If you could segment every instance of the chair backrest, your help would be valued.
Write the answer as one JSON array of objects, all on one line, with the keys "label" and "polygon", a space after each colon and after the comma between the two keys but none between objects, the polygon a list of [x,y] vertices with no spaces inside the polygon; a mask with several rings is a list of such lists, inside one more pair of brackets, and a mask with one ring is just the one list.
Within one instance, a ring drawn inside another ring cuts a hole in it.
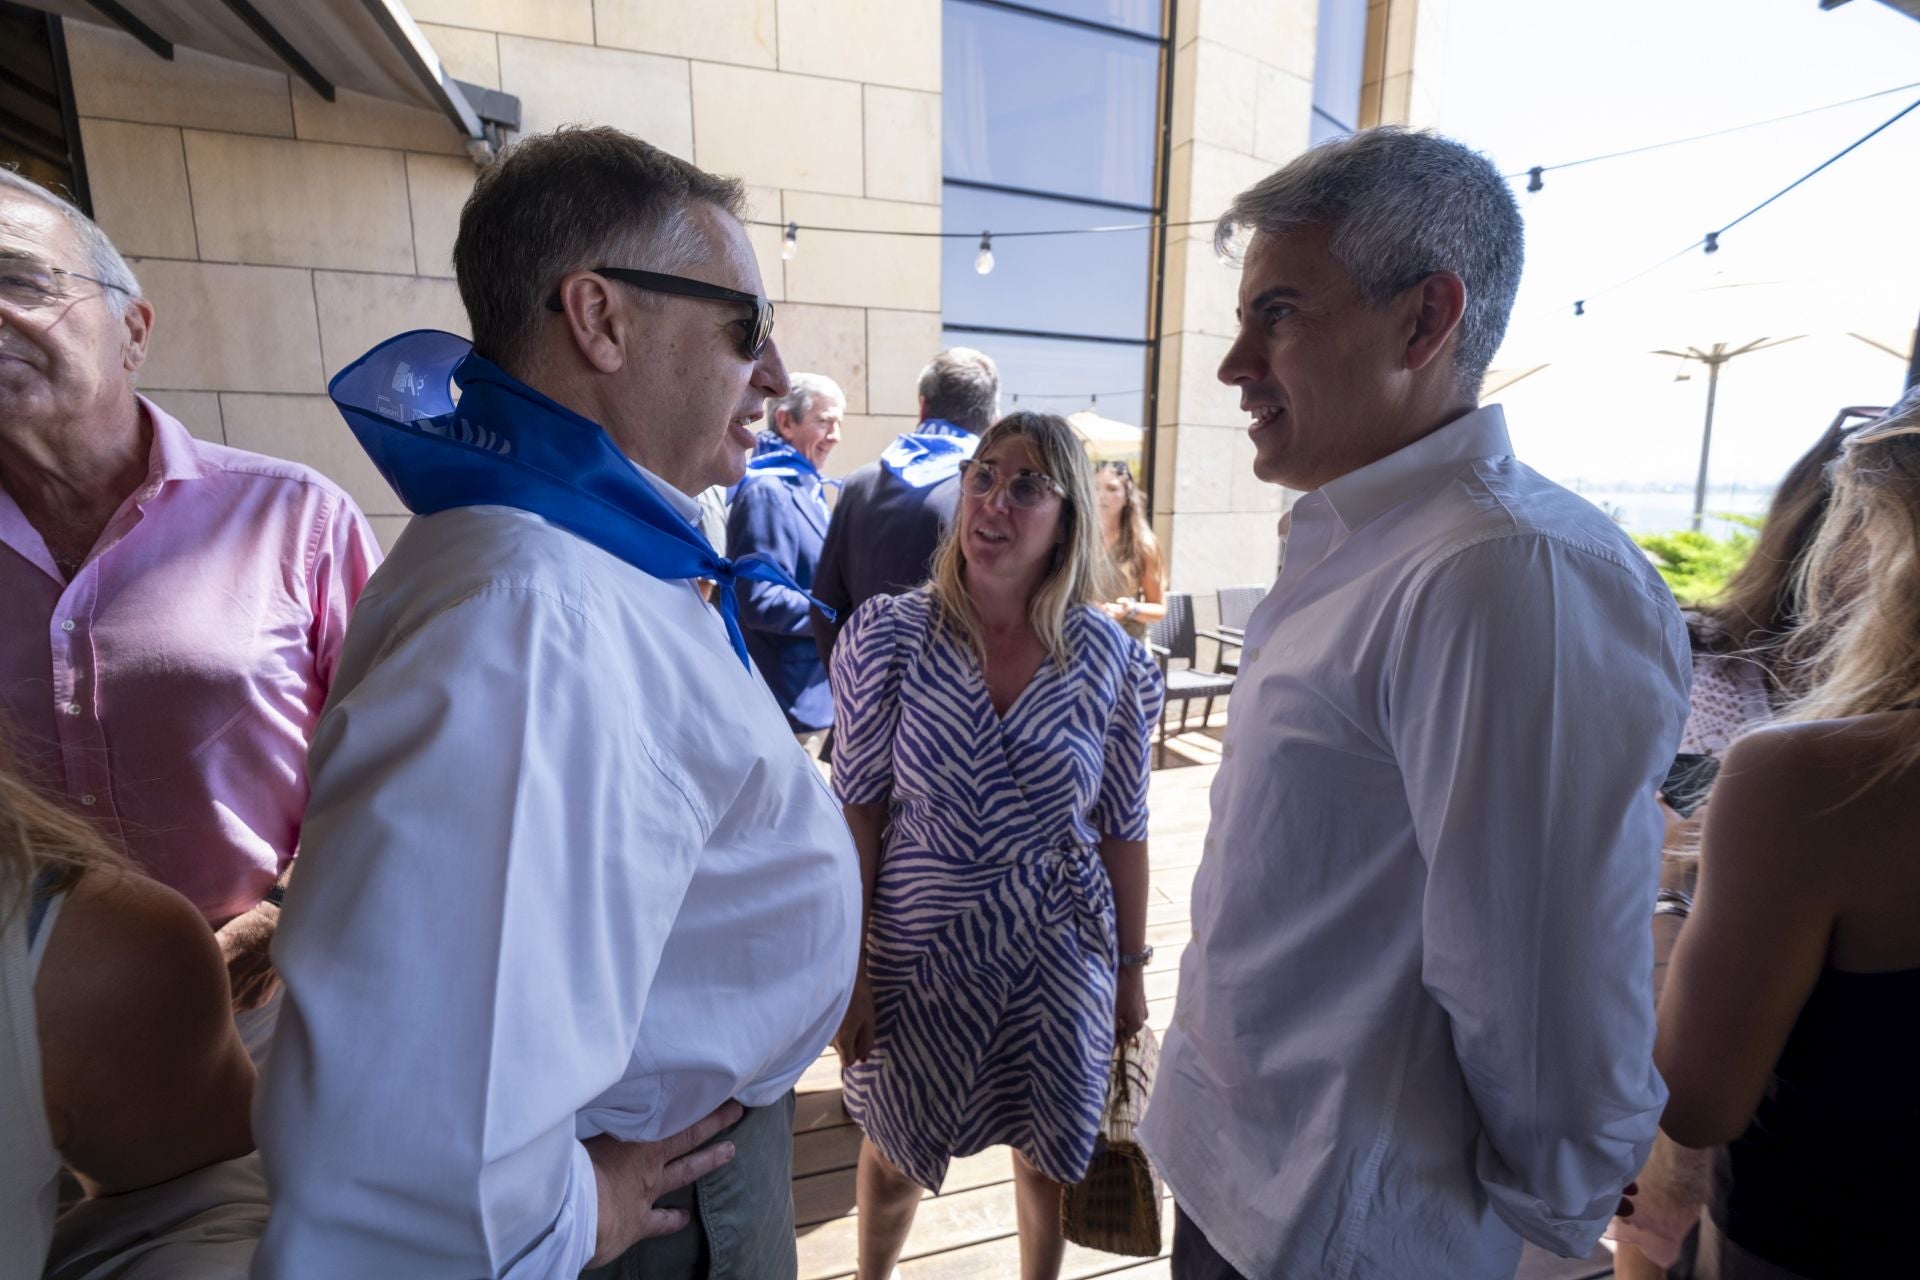
[{"label": "chair backrest", "polygon": [[1217,594],[1220,626],[1244,632],[1252,612],[1265,596],[1267,588],[1261,585],[1244,585],[1219,588]]},{"label": "chair backrest", "polygon": [[1165,596],[1165,614],[1161,620],[1151,623],[1149,627],[1149,639],[1151,643],[1168,651],[1170,660],[1184,660],[1190,666],[1195,660],[1197,648],[1197,634],[1191,593],[1170,593]]}]

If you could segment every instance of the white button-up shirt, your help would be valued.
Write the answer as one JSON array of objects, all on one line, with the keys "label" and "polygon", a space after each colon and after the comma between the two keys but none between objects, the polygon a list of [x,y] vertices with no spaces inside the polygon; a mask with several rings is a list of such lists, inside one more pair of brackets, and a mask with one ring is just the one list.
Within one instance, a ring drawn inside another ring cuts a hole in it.
[{"label": "white button-up shirt", "polygon": [[834,1033],[851,989],[861,915],[857,855],[839,809],[762,681],[742,664],[692,582],[656,579],[529,513],[479,506],[414,520],[361,598],[310,758],[312,788],[300,862],[274,948],[287,993],[255,1120],[276,1203],[253,1273],[262,1280],[349,1277],[574,1277],[594,1251],[597,1185],[582,1139],[601,1133],[646,1141],[680,1131],[732,1097],[754,1107],[781,1099]]},{"label": "white button-up shirt", "polygon": [[1690,660],[1672,596],[1638,550],[1600,511],[1513,460],[1500,409],[1488,406],[1298,501],[1281,576],[1251,619],[1192,904],[1194,931],[1142,1138],[1180,1203],[1223,1257],[1253,1280],[1507,1280],[1525,1238],[1570,1257],[1590,1250],[1652,1142],[1666,1092],[1652,1064],[1651,917],[1663,825],[1654,798],[1685,718]]}]

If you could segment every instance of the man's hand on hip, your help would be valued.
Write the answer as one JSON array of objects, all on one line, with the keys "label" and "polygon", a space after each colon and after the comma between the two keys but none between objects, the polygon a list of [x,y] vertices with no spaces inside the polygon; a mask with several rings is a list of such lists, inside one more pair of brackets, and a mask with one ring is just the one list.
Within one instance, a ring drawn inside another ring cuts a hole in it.
[{"label": "man's hand on hip", "polygon": [[653,1208],[656,1199],[688,1185],[732,1160],[736,1150],[731,1142],[708,1143],[720,1133],[738,1122],[744,1114],[741,1104],[730,1100],[688,1129],[656,1142],[624,1142],[604,1134],[584,1142],[596,1174],[598,1213],[596,1251],[588,1266],[596,1268],[614,1260],[639,1240],[671,1234],[685,1228],[691,1219],[684,1210]]}]

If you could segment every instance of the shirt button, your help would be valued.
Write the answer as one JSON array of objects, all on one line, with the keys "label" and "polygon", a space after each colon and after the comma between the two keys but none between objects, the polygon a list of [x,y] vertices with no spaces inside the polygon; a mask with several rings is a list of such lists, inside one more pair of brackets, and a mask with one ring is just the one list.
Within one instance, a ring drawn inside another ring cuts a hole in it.
[{"label": "shirt button", "polygon": [[1261,652],[1259,647],[1255,646],[1247,650],[1245,655],[1246,661],[1249,664],[1257,661]]},{"label": "shirt button", "polygon": [[76,702],[71,702],[66,705],[65,712],[71,717],[76,717],[80,715],[82,711],[81,705]]},{"label": "shirt button", "polygon": [[90,807],[96,805],[96,796],[92,793],[84,793],[80,798],[80,803],[84,806]]},{"label": "shirt button", "polygon": [[1233,745],[1229,742],[1222,745],[1221,754],[1223,760],[1230,757],[1233,753]]},{"label": "shirt button", "polygon": [[66,632],[71,632],[75,630],[76,624],[73,619],[64,619],[60,625],[62,630]]}]

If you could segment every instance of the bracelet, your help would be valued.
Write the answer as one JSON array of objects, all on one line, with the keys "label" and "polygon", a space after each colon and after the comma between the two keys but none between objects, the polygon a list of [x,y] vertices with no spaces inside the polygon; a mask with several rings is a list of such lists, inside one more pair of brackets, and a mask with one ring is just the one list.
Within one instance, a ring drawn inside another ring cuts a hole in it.
[{"label": "bracelet", "polygon": [[1125,618],[1131,620],[1137,617],[1139,613],[1139,602],[1134,599],[1129,597],[1124,599],[1125,609]]},{"label": "bracelet", "polygon": [[262,903],[271,904],[277,908],[283,905],[285,886],[277,882],[271,886],[262,899]]},{"label": "bracelet", "polygon": [[1142,967],[1151,961],[1154,954],[1154,948],[1150,943],[1143,947],[1142,951],[1136,954],[1123,953],[1118,956],[1118,963],[1120,967]]}]

